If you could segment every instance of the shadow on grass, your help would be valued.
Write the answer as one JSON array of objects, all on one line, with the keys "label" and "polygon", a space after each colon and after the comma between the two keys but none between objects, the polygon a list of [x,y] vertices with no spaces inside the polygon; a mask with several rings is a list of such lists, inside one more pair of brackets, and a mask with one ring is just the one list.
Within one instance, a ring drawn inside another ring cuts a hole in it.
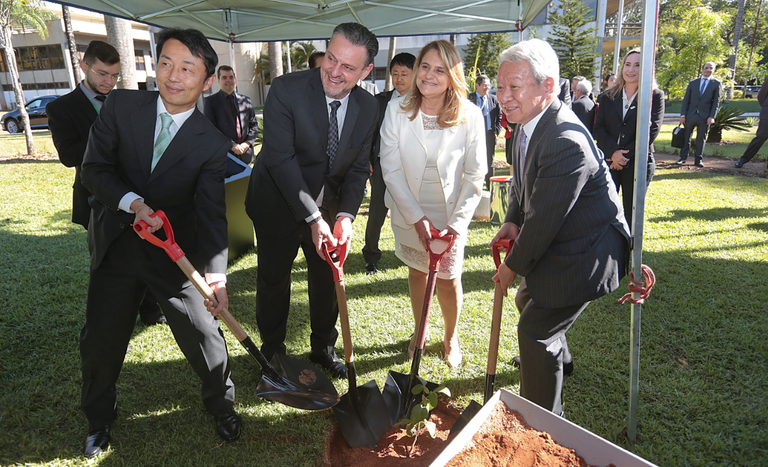
[{"label": "shadow on grass", "polygon": [[762,217],[768,215],[768,209],[721,208],[709,208],[707,209],[675,210],[670,210],[671,216],[667,216],[647,219],[647,222],[677,222],[686,220],[705,221],[715,221],[725,219],[747,218]]}]

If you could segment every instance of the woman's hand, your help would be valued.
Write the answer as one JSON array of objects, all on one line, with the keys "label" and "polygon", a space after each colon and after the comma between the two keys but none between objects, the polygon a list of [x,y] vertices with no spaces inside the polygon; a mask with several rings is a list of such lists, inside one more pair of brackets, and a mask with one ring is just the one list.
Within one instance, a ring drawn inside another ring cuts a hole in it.
[{"label": "woman's hand", "polygon": [[429,219],[425,216],[418,220],[414,225],[418,236],[422,244],[426,252],[432,239],[431,231],[434,227]]},{"label": "woman's hand", "polygon": [[625,156],[630,150],[626,150],[620,149],[615,151],[611,157],[610,164],[610,168],[613,170],[622,170],[626,167],[629,162],[629,158]]}]

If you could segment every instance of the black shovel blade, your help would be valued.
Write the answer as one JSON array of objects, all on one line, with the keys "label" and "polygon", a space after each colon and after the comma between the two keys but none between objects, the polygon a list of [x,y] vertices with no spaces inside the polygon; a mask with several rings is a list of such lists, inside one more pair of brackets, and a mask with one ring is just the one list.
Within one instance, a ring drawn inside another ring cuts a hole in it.
[{"label": "black shovel blade", "polygon": [[418,384],[423,384],[431,391],[435,390],[439,385],[433,382],[425,381],[418,375],[413,379],[413,383],[411,386],[411,375],[390,371],[388,374],[382,394],[388,410],[390,425],[395,425],[400,421],[409,417],[412,408],[421,401],[421,394],[413,395],[411,392],[412,387]]},{"label": "black shovel blade", "polygon": [[347,394],[343,395],[338,404],[333,407],[343,437],[352,448],[364,447],[370,449],[375,449],[378,443],[390,428],[388,409],[380,391],[375,381],[371,380],[363,385],[356,387],[352,386]]},{"label": "black shovel blade", "polygon": [[309,363],[281,354],[275,354],[272,358],[268,367],[262,367],[262,377],[256,389],[257,395],[266,399],[304,410],[322,410],[332,407],[338,403],[339,399],[338,393],[328,377]]},{"label": "black shovel blade", "polygon": [[450,437],[456,434],[462,430],[477,413],[484,407],[472,399],[464,410],[454,424],[450,431],[449,436]]}]

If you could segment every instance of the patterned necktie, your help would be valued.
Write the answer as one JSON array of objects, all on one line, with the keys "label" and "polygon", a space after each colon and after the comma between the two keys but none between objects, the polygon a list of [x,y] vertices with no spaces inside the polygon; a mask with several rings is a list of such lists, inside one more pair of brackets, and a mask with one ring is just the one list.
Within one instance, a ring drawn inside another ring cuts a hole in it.
[{"label": "patterned necktie", "polygon": [[230,109],[235,123],[237,139],[237,143],[240,143],[242,138],[241,133],[241,127],[239,119],[239,114],[235,98],[234,93],[227,95],[227,98],[230,104]]},{"label": "patterned necktie", "polygon": [[703,94],[707,86],[708,81],[706,78],[702,78],[701,83],[700,94]]},{"label": "patterned necktie", "polygon": [[172,139],[169,129],[173,121],[171,115],[163,111],[160,115],[162,127],[155,142],[151,167],[151,171],[153,171]]},{"label": "patterned necktie", "polygon": [[329,159],[329,172],[332,167],[338,147],[338,128],[337,111],[341,104],[339,101],[334,101],[330,103],[331,108],[330,117],[328,137],[328,143],[326,153]]},{"label": "patterned necktie", "polygon": [[526,151],[527,137],[525,131],[521,126],[520,131],[520,162],[519,166],[520,172],[520,180],[522,184],[523,178],[525,162],[526,158]]}]

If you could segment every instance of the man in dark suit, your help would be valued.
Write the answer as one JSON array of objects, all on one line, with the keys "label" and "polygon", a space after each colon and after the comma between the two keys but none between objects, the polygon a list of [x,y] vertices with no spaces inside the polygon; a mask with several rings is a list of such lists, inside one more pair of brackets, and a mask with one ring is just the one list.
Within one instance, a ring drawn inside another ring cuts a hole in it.
[{"label": "man in dark suit", "polygon": [[365,232],[365,244],[362,251],[366,263],[365,272],[370,275],[377,273],[377,264],[381,257],[382,253],[378,246],[381,229],[385,221],[388,210],[385,204],[384,197],[386,189],[382,174],[379,156],[380,144],[380,137],[379,133],[389,101],[400,98],[407,93],[410,87],[411,77],[416,57],[409,53],[399,53],[393,57],[389,65],[390,73],[394,89],[390,91],[386,91],[375,96],[378,103],[378,113],[377,122],[373,138],[372,148],[370,156],[370,175],[371,191],[368,220]]},{"label": "man in dark suit", "polygon": [[573,111],[589,131],[592,134],[595,118],[595,114],[597,109],[594,102],[589,96],[592,89],[591,83],[587,79],[582,79],[576,84],[576,88],[571,106]]},{"label": "man in dark suit", "polygon": [[502,129],[501,124],[501,109],[497,100],[496,96],[489,93],[491,86],[491,82],[488,76],[484,75],[479,75],[476,80],[476,92],[468,94],[468,99],[482,109],[483,115],[485,121],[488,171],[486,172],[485,183],[486,189],[490,189],[490,179],[494,172],[493,167],[493,161],[495,152],[496,138]]},{"label": "man in dark suit", "polygon": [[[82,185],[81,174],[82,164],[90,129],[102,107],[105,100],[119,78],[120,66],[120,58],[116,49],[109,44],[101,41],[92,41],[84,53],[80,66],[85,78],[73,91],[49,103],[46,108],[51,134],[61,162],[66,166],[75,168],[75,180],[73,186],[72,222],[79,224],[88,229],[91,208],[89,202],[90,192]],[[145,325],[164,324],[166,320],[156,301],[149,294],[139,306],[140,321]]]},{"label": "man in dark suit", "polygon": [[255,112],[249,97],[236,92],[236,77],[234,71],[230,66],[223,65],[218,68],[217,73],[218,82],[221,87],[220,91],[204,99],[204,114],[219,130],[232,141],[231,152],[248,165],[252,162],[254,154],[253,145],[258,133],[258,123]]},{"label": "man in dark suit", "polygon": [[572,103],[571,94],[571,89],[570,82],[565,78],[559,78],[559,86],[558,97],[566,106],[570,108]]},{"label": "man in dark suit", "polygon": [[[92,128],[83,164],[82,182],[93,195],[88,241],[91,254],[91,268],[85,324],[79,336],[83,379],[81,407],[89,421],[90,429],[85,445],[85,454],[90,457],[100,454],[111,440],[111,425],[116,415],[116,384],[133,328],[137,306],[147,289],[158,299],[180,348],[202,382],[202,399],[206,408],[214,417],[218,434],[226,441],[234,441],[240,434],[240,420],[233,410],[234,392],[225,340],[215,315],[228,307],[226,287],[227,235],[224,195],[224,175],[227,152],[232,144],[195,107],[199,95],[213,84],[217,55],[203,34],[196,30],[168,29],[160,34],[158,42],[157,92],[118,90],[112,92]],[[204,301],[195,288],[164,251],[143,240],[132,231],[132,224],[145,220],[151,233],[162,228],[162,220],[151,216],[156,210],[163,210],[173,226],[178,244],[212,287],[218,300],[217,306]]]},{"label": "man in dark suit", "polygon": [[285,353],[286,326],[290,304],[291,268],[300,246],[307,263],[310,316],[312,331],[310,360],[326,369],[335,377],[345,377],[346,369],[335,354],[334,347],[338,334],[335,327],[338,312],[331,268],[321,252],[324,244],[343,244],[350,241],[353,221],[361,203],[369,169],[370,153],[378,108],[376,98],[355,84],[372,70],[379,43],[374,35],[359,23],[344,23],[335,28],[321,67],[284,75],[274,80],[265,107],[262,150],[256,160],[246,199],[246,211],[254,223],[258,247],[257,293],[256,316],[262,342],[262,351],[268,359],[277,352]]},{"label": "man in dark suit", "polygon": [[705,167],[702,160],[705,144],[705,140],[709,127],[714,121],[719,109],[721,93],[721,82],[712,76],[716,66],[713,62],[707,62],[702,69],[702,76],[689,82],[682,104],[680,122],[685,128],[684,137],[685,141],[680,153],[680,157],[676,164],[680,165],[684,164],[690,151],[690,140],[694,127],[697,132],[696,145],[694,149],[695,165],[699,167]]},{"label": "man in dark suit", "polygon": [[744,164],[752,159],[760,149],[768,138],[768,79],[767,77],[762,86],[757,98],[761,106],[761,110],[759,116],[759,122],[755,137],[750,143],[741,158],[735,164],[736,168],[742,168]]},{"label": "man in dark suit", "polygon": [[520,395],[558,415],[564,415],[562,402],[563,360],[567,350],[566,333],[589,302],[616,289],[627,267],[629,230],[624,218],[621,204],[601,153],[588,133],[571,110],[557,98],[558,56],[547,42],[534,39],[516,44],[501,53],[497,95],[508,120],[521,125],[512,145],[513,179],[505,221],[491,244],[505,238],[515,239],[514,245],[494,278],[506,290],[518,275],[523,276],[516,297],[516,305],[521,314],[518,326],[521,378]]}]

